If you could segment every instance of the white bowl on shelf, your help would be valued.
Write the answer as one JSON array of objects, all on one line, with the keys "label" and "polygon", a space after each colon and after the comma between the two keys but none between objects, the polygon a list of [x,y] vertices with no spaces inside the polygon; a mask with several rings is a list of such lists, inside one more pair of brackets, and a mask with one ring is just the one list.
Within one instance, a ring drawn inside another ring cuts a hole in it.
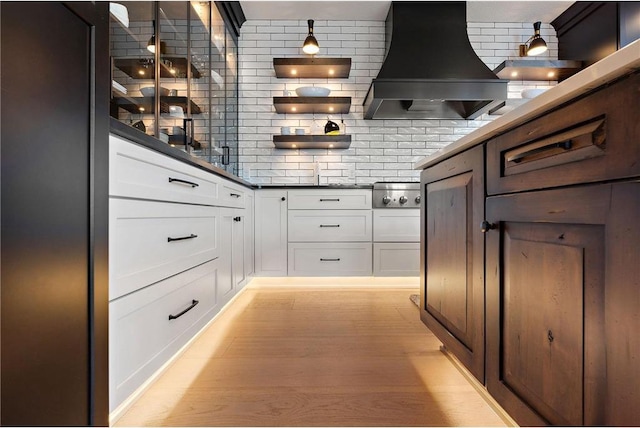
[{"label": "white bowl on shelf", "polygon": [[[153,86],[148,86],[146,87],[142,87],[141,86],[140,91],[144,97],[153,97],[155,94],[155,87]],[[169,89],[161,87],[160,88],[160,96],[168,96],[169,94]]]},{"label": "white bowl on shelf", "polygon": [[298,96],[311,97],[324,97],[328,96],[331,91],[329,88],[319,87],[313,87],[310,86],[306,87],[301,87],[296,89],[296,93]]}]

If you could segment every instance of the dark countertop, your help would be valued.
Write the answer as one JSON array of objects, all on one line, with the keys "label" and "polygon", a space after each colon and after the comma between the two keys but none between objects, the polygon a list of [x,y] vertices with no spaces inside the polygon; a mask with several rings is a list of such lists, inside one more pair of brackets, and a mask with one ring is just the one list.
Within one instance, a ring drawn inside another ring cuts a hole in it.
[{"label": "dark countertop", "polygon": [[255,184],[252,186],[256,189],[369,189],[369,190],[373,188],[373,185],[369,184],[364,184],[360,185],[356,184],[339,184],[319,185],[297,184]]},{"label": "dark countertop", "polygon": [[172,147],[156,138],[148,135],[113,118],[110,118],[110,132],[113,134],[158,152],[162,153],[175,159],[212,173],[233,181],[248,188],[255,188],[252,184],[224,170],[196,157],[190,155],[179,149]]}]

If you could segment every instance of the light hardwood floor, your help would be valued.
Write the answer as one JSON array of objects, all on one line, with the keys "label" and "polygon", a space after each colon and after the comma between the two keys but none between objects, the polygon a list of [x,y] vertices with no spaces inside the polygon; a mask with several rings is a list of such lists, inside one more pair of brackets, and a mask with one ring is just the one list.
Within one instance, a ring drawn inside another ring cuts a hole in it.
[{"label": "light hardwood floor", "polygon": [[408,298],[416,288],[259,288],[249,287],[136,402],[117,422],[117,426],[505,426],[503,422],[445,355],[439,349],[440,343],[419,319],[419,310]]}]

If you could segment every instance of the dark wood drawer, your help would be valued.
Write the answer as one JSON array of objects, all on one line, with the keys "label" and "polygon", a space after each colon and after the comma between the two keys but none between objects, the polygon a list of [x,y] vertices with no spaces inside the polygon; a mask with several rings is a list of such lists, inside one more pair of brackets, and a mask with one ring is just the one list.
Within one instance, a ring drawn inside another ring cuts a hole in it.
[{"label": "dark wood drawer", "polygon": [[487,146],[487,191],[489,195],[573,185],[640,176],[640,74],[635,73],[613,84],[488,141]]}]

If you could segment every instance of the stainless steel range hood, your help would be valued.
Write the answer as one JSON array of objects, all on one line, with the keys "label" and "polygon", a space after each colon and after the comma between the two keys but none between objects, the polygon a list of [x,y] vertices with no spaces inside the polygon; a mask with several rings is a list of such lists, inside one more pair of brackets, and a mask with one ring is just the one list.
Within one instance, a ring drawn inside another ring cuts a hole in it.
[{"label": "stainless steel range hood", "polygon": [[476,54],[469,41],[466,26],[466,2],[421,2],[407,1],[403,2],[392,2],[386,21],[386,57],[377,77],[373,80],[363,103],[365,119],[474,119],[507,99],[507,80],[499,79]]}]

